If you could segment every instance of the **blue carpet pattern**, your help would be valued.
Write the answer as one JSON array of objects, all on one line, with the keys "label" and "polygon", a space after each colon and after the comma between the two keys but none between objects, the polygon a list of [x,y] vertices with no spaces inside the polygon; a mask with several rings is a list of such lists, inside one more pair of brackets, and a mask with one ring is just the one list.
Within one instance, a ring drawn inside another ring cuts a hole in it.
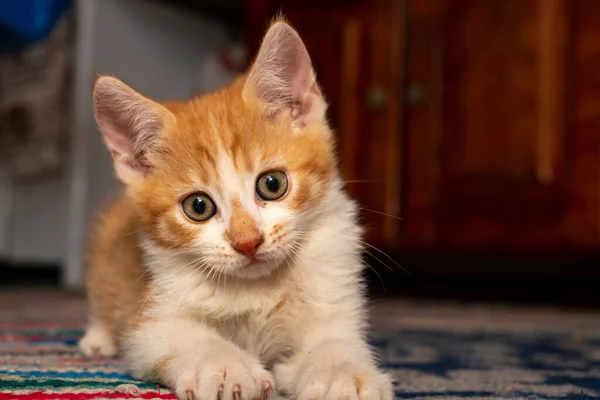
[{"label": "blue carpet pattern", "polygon": [[[539,400],[600,400],[600,313],[548,309],[482,305],[471,306],[441,302],[429,303],[386,300],[373,305],[373,345],[377,347],[382,363],[394,377],[397,399],[442,400],[503,400],[516,399]],[[123,361],[110,359],[87,360],[80,356],[76,345],[85,324],[87,308],[83,297],[50,290],[38,290],[7,290],[0,294],[0,399],[103,399],[114,398],[175,399],[171,392],[155,384],[136,381],[129,377]]]},{"label": "blue carpet pattern", "polygon": [[525,307],[479,304],[471,305],[442,302],[413,302],[392,300],[379,302],[373,311],[374,345],[379,348],[382,361],[396,380],[396,398],[401,399],[442,400],[476,399],[497,400],[521,399],[534,400],[600,400],[600,313],[539,307]]},{"label": "blue carpet pattern", "polygon": [[600,399],[600,338],[583,338],[562,334],[524,333],[463,332],[402,329],[379,338],[374,343],[380,350],[385,365],[393,374],[396,381],[396,398],[401,399],[494,399],[585,400]]}]

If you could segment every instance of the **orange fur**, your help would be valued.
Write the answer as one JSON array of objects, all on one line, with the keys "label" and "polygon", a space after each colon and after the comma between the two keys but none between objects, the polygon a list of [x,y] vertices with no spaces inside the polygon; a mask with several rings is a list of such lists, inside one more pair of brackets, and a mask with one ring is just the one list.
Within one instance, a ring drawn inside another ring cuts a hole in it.
[{"label": "orange fur", "polygon": [[119,338],[133,326],[134,320],[148,287],[150,277],[141,262],[141,255],[137,240],[137,233],[140,228],[133,211],[128,200],[122,197],[117,200],[103,213],[94,235],[88,258],[88,268],[86,278],[86,287],[90,304],[91,312],[95,319],[101,320],[113,335]]}]

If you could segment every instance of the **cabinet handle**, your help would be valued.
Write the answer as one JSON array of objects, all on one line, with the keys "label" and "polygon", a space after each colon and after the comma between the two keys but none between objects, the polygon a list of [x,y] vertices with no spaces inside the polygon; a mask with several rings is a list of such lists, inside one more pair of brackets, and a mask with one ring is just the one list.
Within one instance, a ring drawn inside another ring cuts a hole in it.
[{"label": "cabinet handle", "polygon": [[366,100],[366,104],[368,108],[374,111],[379,111],[383,110],[386,106],[388,102],[388,95],[387,91],[382,85],[377,85],[372,87],[367,90]]},{"label": "cabinet handle", "polygon": [[416,107],[424,105],[427,101],[428,95],[426,87],[420,83],[416,82],[412,82],[407,86],[405,94],[405,102],[406,106],[411,107]]}]

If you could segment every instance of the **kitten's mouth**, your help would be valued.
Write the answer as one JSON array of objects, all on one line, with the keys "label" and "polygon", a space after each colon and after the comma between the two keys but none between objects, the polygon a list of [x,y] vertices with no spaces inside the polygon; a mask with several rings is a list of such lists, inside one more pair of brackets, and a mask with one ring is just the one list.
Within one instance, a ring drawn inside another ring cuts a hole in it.
[{"label": "kitten's mouth", "polygon": [[245,278],[256,278],[270,275],[285,265],[293,265],[292,258],[293,260],[295,252],[290,251],[286,257],[282,257],[281,253],[270,251],[258,251],[253,253],[239,254],[238,252],[238,257],[228,270],[230,274]]},{"label": "kitten's mouth", "polygon": [[259,253],[251,255],[245,255],[240,264],[238,264],[240,270],[263,271],[271,271],[278,268],[284,261],[278,257],[271,254]]},{"label": "kitten's mouth", "polygon": [[265,264],[265,260],[259,255],[255,254],[253,255],[249,255],[245,257],[245,266],[246,268],[251,267],[258,267]]},{"label": "kitten's mouth", "polygon": [[245,257],[243,263],[239,264],[233,273],[239,277],[244,278],[248,278],[253,279],[262,277],[270,275],[277,268],[276,263],[272,262],[265,258],[257,255],[251,257],[249,256]]},{"label": "kitten's mouth", "polygon": [[270,255],[259,252],[255,252],[253,253],[245,254],[243,255],[244,265],[247,266],[255,266],[268,264],[271,262],[269,261],[274,261],[272,257],[268,257]]}]

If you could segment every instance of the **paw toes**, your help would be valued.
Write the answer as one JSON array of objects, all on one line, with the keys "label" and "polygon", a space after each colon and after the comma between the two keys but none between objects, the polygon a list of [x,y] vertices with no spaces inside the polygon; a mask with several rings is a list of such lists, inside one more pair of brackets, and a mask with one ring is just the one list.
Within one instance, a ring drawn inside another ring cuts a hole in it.
[{"label": "paw toes", "polygon": [[116,345],[110,333],[103,329],[98,327],[90,327],[79,343],[79,347],[82,353],[87,357],[111,357],[115,355],[117,351]]},{"label": "paw toes", "polygon": [[[267,398],[273,391],[274,384],[270,374],[261,367],[258,371],[246,365],[250,364],[244,360],[216,361],[211,359],[196,361],[187,358],[183,358],[174,371],[176,378],[175,387],[178,399],[227,400],[262,400]],[[267,395],[263,396],[266,391]]]},{"label": "paw toes", "polygon": [[176,391],[176,398],[179,400],[195,400],[197,399],[196,392],[195,390],[187,388],[188,389],[182,389],[180,386]]},{"label": "paw toes", "polygon": [[357,368],[350,368],[346,367],[335,370],[323,371],[315,372],[310,379],[307,379],[298,386],[299,391],[298,400],[394,400],[392,386],[389,377],[376,371],[364,371]]},{"label": "paw toes", "polygon": [[234,400],[240,400],[241,398],[242,392],[241,387],[239,384],[235,384],[233,387],[232,396]]},{"label": "paw toes", "polygon": [[261,393],[262,395],[261,400],[266,400],[270,398],[270,397],[274,395],[273,384],[269,381],[263,381],[261,385]]},{"label": "paw toes", "polygon": [[197,399],[196,392],[195,390],[190,388],[194,385],[188,385],[182,386],[181,384],[176,386],[176,395],[177,399],[182,400],[195,400]]},{"label": "paw toes", "polygon": [[384,375],[376,376],[358,382],[357,389],[358,397],[362,400],[393,400],[393,391],[391,382],[388,377]]}]

